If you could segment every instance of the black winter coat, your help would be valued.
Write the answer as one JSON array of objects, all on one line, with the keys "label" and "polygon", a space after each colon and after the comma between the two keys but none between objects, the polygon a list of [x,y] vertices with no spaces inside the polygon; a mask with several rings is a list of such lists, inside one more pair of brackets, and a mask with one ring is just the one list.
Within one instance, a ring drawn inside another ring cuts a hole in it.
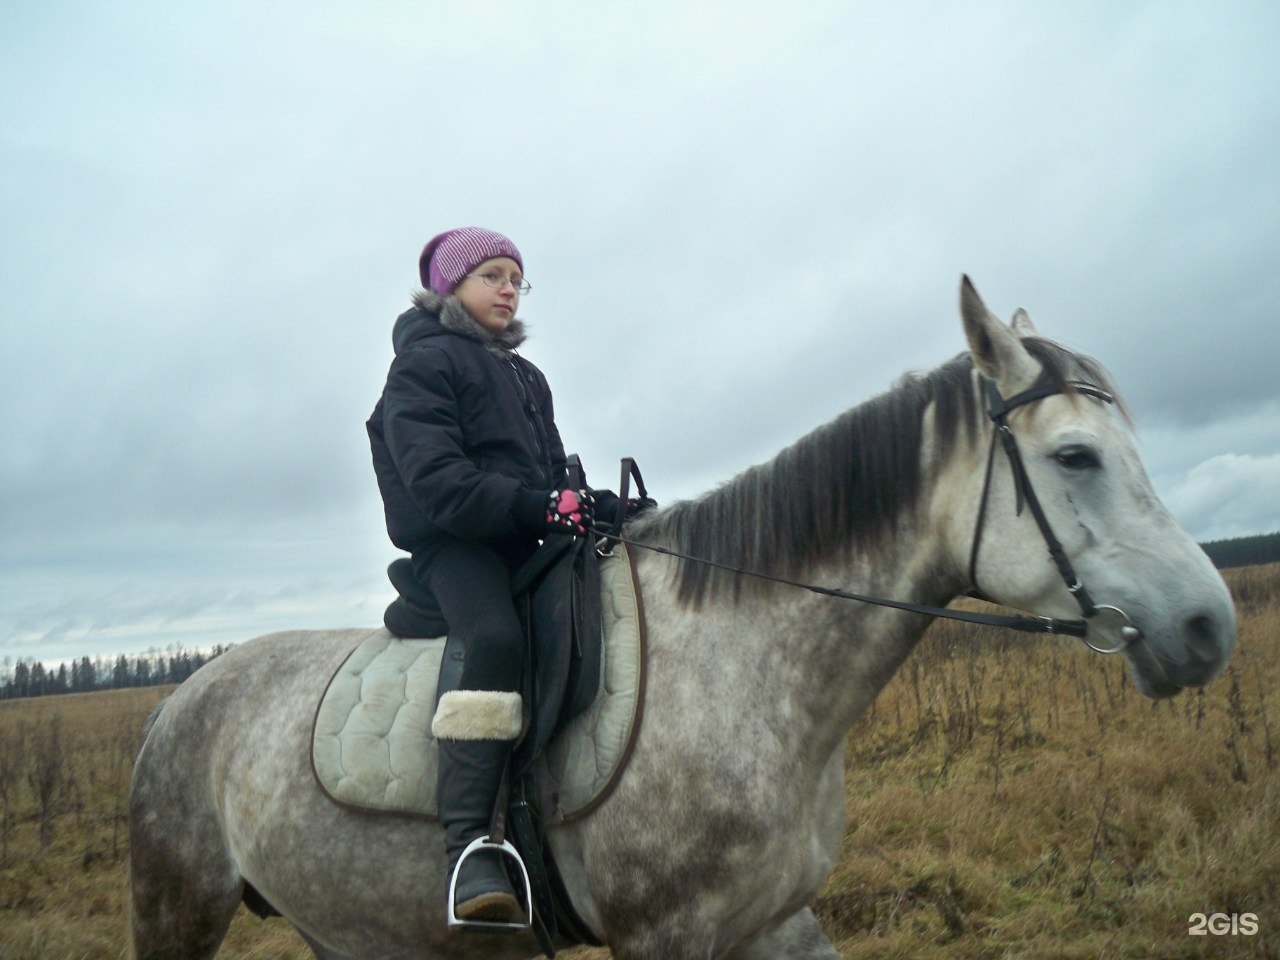
[{"label": "black winter coat", "polygon": [[366,425],[391,541],[414,555],[416,567],[450,537],[486,542],[500,548],[535,542],[547,493],[565,485],[566,456],[554,421],[551,391],[542,372],[513,351],[525,338],[523,323],[514,320],[500,335],[481,327],[458,301],[425,290],[414,297],[414,306],[397,319],[393,334],[395,353],[382,396]]}]

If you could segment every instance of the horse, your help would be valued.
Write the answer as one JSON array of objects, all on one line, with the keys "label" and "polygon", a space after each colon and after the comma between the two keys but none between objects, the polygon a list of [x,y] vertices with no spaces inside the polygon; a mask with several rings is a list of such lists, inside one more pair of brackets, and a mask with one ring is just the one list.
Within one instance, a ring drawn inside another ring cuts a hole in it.
[{"label": "horse", "polygon": [[[547,837],[573,908],[591,932],[621,960],[831,960],[838,955],[809,907],[832,869],[844,830],[843,742],[847,732],[910,653],[933,617],[927,613],[850,602],[725,570],[732,565],[777,578],[828,583],[867,594],[941,606],[979,585],[986,597],[1049,619],[1077,614],[1081,584],[1109,615],[1089,622],[1099,649],[1122,651],[1137,689],[1155,699],[1208,683],[1223,669],[1235,642],[1235,613],[1228,590],[1208,559],[1159,501],[1138,458],[1131,427],[1100,364],[1040,336],[1020,309],[1008,325],[992,315],[966,276],[959,301],[968,350],[930,373],[910,375],[702,497],[673,504],[632,521],[626,536],[669,552],[632,549],[648,640],[643,716],[628,764],[606,799],[581,819],[549,827]],[[540,950],[529,932],[493,936],[447,930],[443,834],[435,822],[352,812],[321,795],[310,768],[310,723],[324,685],[345,653],[367,629],[279,633],[236,646],[197,672],[161,707],[139,752],[131,788],[131,904],[134,947],[139,960],[195,960],[214,956],[249,884],[295,927],[320,960],[427,960],[530,957]],[[1023,499],[1030,488],[1079,581],[1065,584]],[[1016,436],[1023,466],[1006,471],[989,443],[1004,428]],[[988,395],[1031,397],[1008,415],[1004,427],[985,416]]]}]

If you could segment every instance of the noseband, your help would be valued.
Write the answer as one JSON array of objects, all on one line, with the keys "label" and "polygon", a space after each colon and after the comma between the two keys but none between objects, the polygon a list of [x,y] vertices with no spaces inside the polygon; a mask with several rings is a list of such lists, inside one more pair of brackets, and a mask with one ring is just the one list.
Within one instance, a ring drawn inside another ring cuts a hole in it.
[{"label": "noseband", "polygon": [[[1035,385],[1007,399],[1003,398],[992,379],[983,377],[988,403],[988,415],[994,424],[982,494],[973,537],[969,566],[969,579],[973,587],[971,595],[981,599],[990,599],[978,588],[977,567],[984,529],[993,474],[997,442],[1003,448],[1010,466],[1016,496],[1016,514],[1021,517],[1024,507],[1030,510],[1061,578],[1080,608],[1086,622],[1104,615],[1118,619],[1120,644],[1107,647],[1089,637],[1088,623],[1084,631],[1077,634],[1094,651],[1104,654],[1119,653],[1143,635],[1121,608],[1105,604],[1096,604],[1078,577],[1061,543],[1056,536],[1031,482],[1015,436],[1008,422],[1008,415],[1013,409],[1065,392],[1060,384],[1044,374]],[[1115,401],[1109,392],[1088,383],[1073,382],[1069,385],[1077,392],[1109,404]]]}]

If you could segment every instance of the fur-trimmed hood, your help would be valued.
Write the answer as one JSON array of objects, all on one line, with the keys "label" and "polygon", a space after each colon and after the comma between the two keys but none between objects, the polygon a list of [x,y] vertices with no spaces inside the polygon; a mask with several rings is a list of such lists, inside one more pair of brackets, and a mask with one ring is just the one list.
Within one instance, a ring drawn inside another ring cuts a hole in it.
[{"label": "fur-trimmed hood", "polygon": [[413,343],[427,337],[451,333],[479,342],[497,356],[504,356],[519,347],[527,337],[527,330],[523,321],[513,318],[504,331],[496,333],[480,325],[454,296],[443,297],[433,291],[424,289],[415,294],[412,302],[416,309],[407,311],[399,317],[393,330],[393,345],[398,356]]}]

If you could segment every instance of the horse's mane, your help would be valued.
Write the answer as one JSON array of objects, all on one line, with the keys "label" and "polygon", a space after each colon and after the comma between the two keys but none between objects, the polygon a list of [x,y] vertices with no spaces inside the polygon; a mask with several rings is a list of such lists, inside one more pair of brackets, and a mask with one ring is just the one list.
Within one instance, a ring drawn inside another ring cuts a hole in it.
[{"label": "horse's mane", "polygon": [[[965,352],[928,374],[905,374],[892,389],[842,414],[800,439],[770,461],[750,468],[717,489],[697,499],[680,502],[634,523],[631,534],[636,540],[660,543],[680,553],[775,576],[793,578],[810,565],[878,546],[891,536],[920,500],[922,477],[920,451],[926,407],[934,405],[933,433],[940,462],[945,462],[962,442],[978,438],[983,413],[976,390],[971,356]],[[1099,363],[1040,337],[1021,341],[1065,394],[1075,394],[1073,381],[1085,381],[1115,393]],[[693,605],[727,590],[761,589],[765,581],[745,578],[701,564],[683,561],[680,568],[679,597]]]}]

